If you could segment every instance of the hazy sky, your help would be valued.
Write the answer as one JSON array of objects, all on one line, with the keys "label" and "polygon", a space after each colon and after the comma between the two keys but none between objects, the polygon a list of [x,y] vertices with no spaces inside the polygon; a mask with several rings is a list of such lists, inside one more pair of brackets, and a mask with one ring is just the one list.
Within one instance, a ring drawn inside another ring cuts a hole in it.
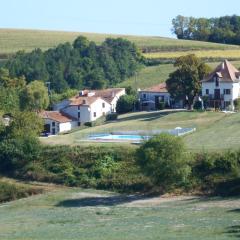
[{"label": "hazy sky", "polygon": [[171,20],[179,14],[187,16],[202,17],[210,17],[236,14],[240,16],[240,0],[160,0],[121,0],[117,1],[111,0],[0,0],[0,28],[21,28],[38,29],[61,30],[87,32],[110,33],[165,36],[173,36],[171,33]]}]

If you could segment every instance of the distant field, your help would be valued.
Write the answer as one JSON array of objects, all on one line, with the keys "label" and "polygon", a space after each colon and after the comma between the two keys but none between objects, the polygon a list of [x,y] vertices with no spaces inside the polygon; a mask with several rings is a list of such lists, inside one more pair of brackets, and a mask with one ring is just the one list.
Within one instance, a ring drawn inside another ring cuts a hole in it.
[{"label": "distant field", "polygon": [[[120,115],[119,120],[113,123],[108,123],[104,125],[94,127],[81,130],[70,134],[62,135],[41,139],[44,144],[69,144],[73,145],[78,144],[82,145],[85,144],[100,144],[96,143],[83,142],[82,140],[86,139],[89,135],[97,133],[109,133],[113,131],[149,130],[166,129],[170,129],[178,127],[196,127],[197,131],[184,137],[184,140],[188,148],[192,150],[213,150],[233,148],[239,148],[240,136],[240,130],[239,126],[240,122],[240,113],[232,114],[231,115],[219,112],[177,112],[162,111],[158,112],[142,112]],[[105,143],[110,145],[109,143]]]},{"label": "distant field", "polygon": [[17,51],[21,50],[30,51],[36,48],[40,48],[44,50],[57,45],[61,43],[67,42],[72,42],[78,35],[83,35],[87,37],[91,40],[100,43],[107,37],[122,37],[130,40],[136,43],[139,48],[146,52],[153,51],[170,51],[203,50],[211,50],[240,49],[240,46],[232,45],[218,44],[206,42],[183,40],[179,40],[171,38],[166,38],[150,36],[140,36],[118,35],[106,34],[88,33],[74,32],[30,30],[4,29],[0,29],[0,55],[7,54],[11,54]]},{"label": "distant field", "polygon": [[[128,79],[118,85],[122,87],[131,86],[136,89],[140,88],[141,89],[147,88],[160,83],[165,82],[169,75],[169,73],[173,72],[174,70],[173,64],[162,64],[157,66],[145,67],[139,71],[139,73],[135,76]],[[235,67],[239,68],[240,66],[240,61],[231,61],[231,62]],[[220,62],[211,62],[206,64],[210,65],[213,68],[217,66]]]},{"label": "distant field", "polygon": [[232,59],[240,59],[240,49],[233,49],[231,50],[204,50],[198,51],[200,50],[192,51],[176,51],[162,52],[146,53],[142,54],[147,58],[152,59],[174,59],[179,57],[182,56],[190,54],[195,54],[197,57],[206,59],[207,58],[218,58],[225,59],[223,58]]},{"label": "distant field", "polygon": [[204,198],[193,196],[164,197],[146,198],[142,196],[134,196],[118,195],[114,193],[87,189],[75,188],[59,188],[60,189],[51,192],[4,204],[0,204],[0,239],[9,240],[22,240],[26,239],[43,240],[47,239],[70,240],[121,240],[125,239],[130,240],[148,240],[188,239],[209,240],[216,239],[220,240],[239,239],[239,215],[240,203],[239,198]]}]

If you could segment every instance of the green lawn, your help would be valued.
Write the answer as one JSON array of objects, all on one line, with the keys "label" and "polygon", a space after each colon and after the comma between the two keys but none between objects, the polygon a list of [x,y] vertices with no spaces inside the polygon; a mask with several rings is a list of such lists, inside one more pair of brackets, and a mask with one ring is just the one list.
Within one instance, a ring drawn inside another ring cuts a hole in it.
[{"label": "green lawn", "polygon": [[[98,126],[77,131],[69,134],[56,136],[47,138],[42,138],[41,141],[46,144],[67,144],[76,145],[91,144],[88,142],[83,142],[84,138],[86,140],[89,135],[97,133],[109,133],[113,131],[149,130],[166,129],[170,129],[178,127],[196,127],[197,131],[196,132],[183,137],[184,140],[188,148],[192,150],[219,150],[231,148],[239,148],[240,136],[240,130],[239,126],[240,122],[240,113],[232,114],[227,114],[219,112],[177,112],[162,111],[158,112],[141,112],[121,115],[118,121]],[[100,144],[98,143],[90,143],[93,144]],[[112,145],[105,142],[110,146]]]},{"label": "green lawn", "polygon": [[[142,68],[137,75],[126,80],[118,85],[118,86],[122,87],[131,86],[136,89],[140,88],[143,89],[166,81],[170,73],[174,71],[174,69],[173,64],[161,64],[161,65]],[[211,62],[206,64],[210,65],[213,69],[214,68],[221,62]],[[235,67],[239,68],[240,66],[240,61],[231,61],[231,62]]]},{"label": "green lawn", "polygon": [[114,193],[92,190],[85,190],[78,188],[59,188],[54,191],[20,200],[11,202],[4,204],[0,204],[0,239],[9,240],[44,240],[48,239],[55,240],[82,240],[134,240],[159,239],[163,240],[176,239],[188,239],[209,240],[216,239],[220,240],[235,239],[239,239],[240,231],[240,224],[239,215],[240,203],[239,198],[203,198],[190,196],[186,197],[181,196],[168,198],[157,197],[153,198],[144,198],[141,196],[127,196],[112,194]]},{"label": "green lawn", "polygon": [[206,42],[183,40],[179,40],[171,38],[167,38],[152,36],[138,36],[118,35],[106,34],[88,33],[74,32],[52,31],[28,30],[6,29],[0,29],[0,54],[10,54],[20,50],[30,51],[36,48],[40,48],[44,50],[57,45],[61,43],[67,42],[72,42],[77,36],[82,35],[86,36],[91,40],[100,43],[107,37],[122,37],[130,40],[136,43],[138,47],[146,51],[152,50],[157,51],[183,51],[190,50],[208,50],[239,49],[239,46],[235,45],[229,45],[212,43]]}]

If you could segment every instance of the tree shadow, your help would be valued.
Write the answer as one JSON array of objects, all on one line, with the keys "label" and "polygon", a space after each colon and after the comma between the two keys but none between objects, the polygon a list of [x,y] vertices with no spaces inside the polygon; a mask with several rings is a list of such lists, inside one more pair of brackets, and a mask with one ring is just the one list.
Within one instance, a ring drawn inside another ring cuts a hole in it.
[{"label": "tree shadow", "polygon": [[113,206],[120,205],[125,203],[129,203],[133,201],[147,199],[150,197],[143,195],[130,195],[126,196],[122,195],[113,195],[115,196],[97,197],[89,197],[73,199],[67,199],[59,202],[56,206],[59,207],[88,207],[107,206]]},{"label": "tree shadow", "polygon": [[124,117],[116,121],[118,121],[118,122],[131,120],[135,120],[150,121],[166,116],[173,113],[180,112],[179,110],[173,110],[169,111],[170,110],[166,111],[162,111],[150,112],[147,113],[134,116]]},{"label": "tree shadow", "polygon": [[240,237],[240,225],[235,225],[228,227],[224,233],[227,234],[229,234],[229,236],[235,238],[239,239]]}]

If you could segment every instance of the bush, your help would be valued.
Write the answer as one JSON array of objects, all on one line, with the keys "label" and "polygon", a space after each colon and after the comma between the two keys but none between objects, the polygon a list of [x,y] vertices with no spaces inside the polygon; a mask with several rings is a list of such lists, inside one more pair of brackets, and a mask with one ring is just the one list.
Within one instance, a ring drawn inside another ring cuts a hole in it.
[{"label": "bush", "polygon": [[239,111],[240,109],[240,98],[238,98],[234,100],[234,106],[236,111]]},{"label": "bush", "polygon": [[117,120],[118,116],[118,114],[116,113],[111,113],[107,115],[106,116],[106,121],[112,121]]},{"label": "bush", "polygon": [[117,103],[116,109],[117,113],[121,114],[130,112],[134,110],[136,105],[137,99],[135,95],[124,95],[120,97]]},{"label": "bush", "polygon": [[165,107],[165,103],[163,102],[158,102],[156,107],[157,107],[158,110],[163,110]]},{"label": "bush", "polygon": [[179,186],[186,183],[190,170],[186,160],[185,147],[183,143],[182,139],[172,136],[168,134],[161,134],[152,138],[141,146],[137,152],[137,161],[143,172],[145,174],[150,177],[152,181],[156,184],[160,185],[164,190],[168,190],[169,188]]},{"label": "bush", "polygon": [[34,194],[38,194],[43,192],[43,190],[39,188],[27,187],[17,185],[12,183],[4,182],[0,182],[0,203],[3,202],[14,200],[25,197],[27,197]]},{"label": "bush", "polygon": [[193,108],[196,110],[202,110],[202,102],[200,101],[195,101]]}]

